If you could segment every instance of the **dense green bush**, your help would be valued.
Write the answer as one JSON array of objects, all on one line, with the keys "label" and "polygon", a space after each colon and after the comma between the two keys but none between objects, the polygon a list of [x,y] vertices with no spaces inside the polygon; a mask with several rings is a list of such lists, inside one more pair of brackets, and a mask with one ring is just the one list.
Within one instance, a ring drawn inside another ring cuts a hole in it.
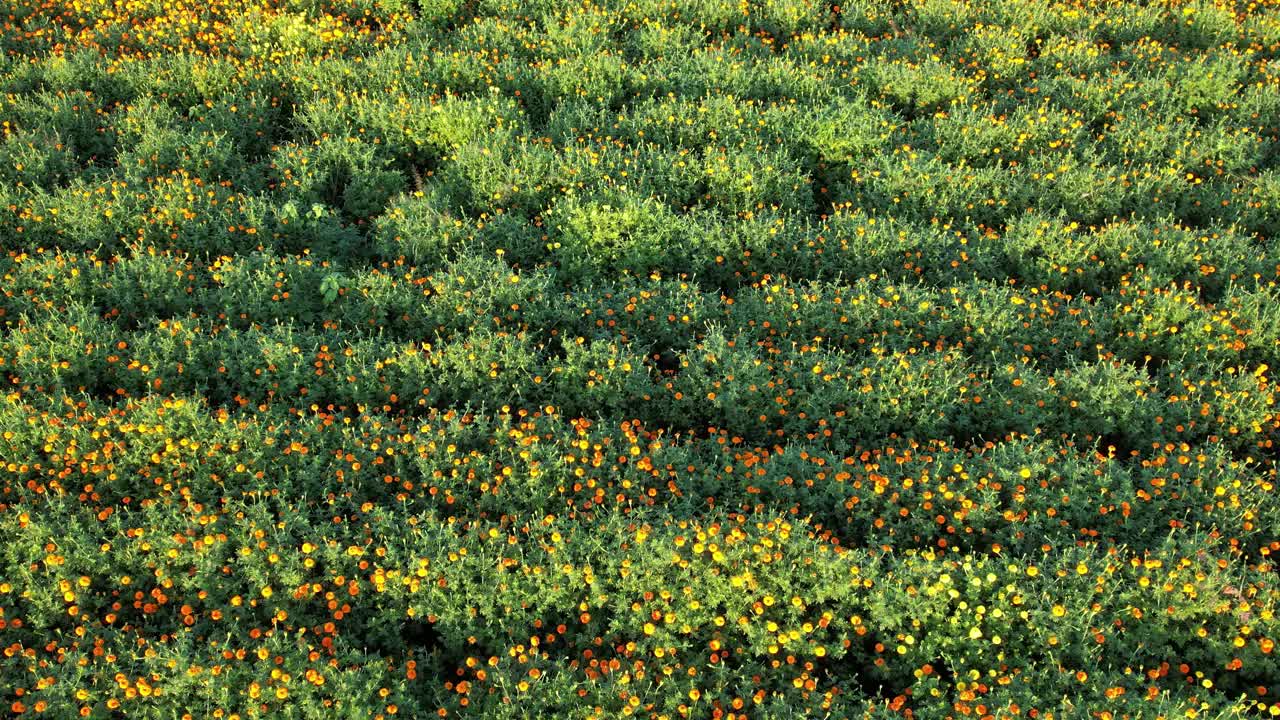
[{"label": "dense green bush", "polygon": [[7,715],[61,718],[752,718],[1238,718],[1280,714],[1276,372],[1280,372],[1280,5],[1266,2],[993,0],[701,1],[403,0],[59,0],[13,3],[0,17],[0,701]]}]

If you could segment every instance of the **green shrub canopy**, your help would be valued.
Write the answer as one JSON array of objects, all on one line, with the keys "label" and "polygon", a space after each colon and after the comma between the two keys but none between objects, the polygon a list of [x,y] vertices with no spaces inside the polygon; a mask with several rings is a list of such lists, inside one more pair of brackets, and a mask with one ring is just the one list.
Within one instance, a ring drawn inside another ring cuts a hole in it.
[{"label": "green shrub canopy", "polygon": [[613,718],[741,720],[835,718],[1233,718],[1280,716],[1276,383],[1280,358],[1280,7],[1275,0],[849,0],[11,0],[0,16],[0,714],[55,718]]}]

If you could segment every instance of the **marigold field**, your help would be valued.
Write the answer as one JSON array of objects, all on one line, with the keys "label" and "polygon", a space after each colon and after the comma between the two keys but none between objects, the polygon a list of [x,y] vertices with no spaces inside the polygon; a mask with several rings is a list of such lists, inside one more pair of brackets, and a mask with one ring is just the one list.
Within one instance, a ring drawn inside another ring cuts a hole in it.
[{"label": "marigold field", "polygon": [[1280,407],[1280,0],[188,0],[5,0],[0,22],[0,716],[164,720],[466,718],[609,720],[1262,718],[1280,715]]}]

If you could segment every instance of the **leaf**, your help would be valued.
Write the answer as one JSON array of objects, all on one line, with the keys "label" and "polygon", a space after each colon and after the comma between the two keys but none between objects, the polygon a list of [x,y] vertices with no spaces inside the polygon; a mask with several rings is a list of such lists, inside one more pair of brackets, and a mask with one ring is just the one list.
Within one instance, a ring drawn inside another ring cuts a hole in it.
[{"label": "leaf", "polygon": [[331,273],[322,279],[319,287],[322,298],[326,304],[331,304],[337,300],[341,293],[342,287],[342,280],[340,275],[336,273]]}]

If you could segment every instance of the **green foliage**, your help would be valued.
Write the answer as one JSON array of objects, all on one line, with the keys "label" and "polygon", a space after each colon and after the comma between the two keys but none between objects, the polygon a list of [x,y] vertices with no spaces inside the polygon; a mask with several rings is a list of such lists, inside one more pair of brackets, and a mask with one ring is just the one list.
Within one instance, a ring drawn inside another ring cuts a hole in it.
[{"label": "green foliage", "polygon": [[0,709],[14,717],[581,718],[1242,718],[1280,713],[1276,372],[1280,372],[1280,5],[1264,2],[665,0],[170,0],[14,2],[0,20]]}]

